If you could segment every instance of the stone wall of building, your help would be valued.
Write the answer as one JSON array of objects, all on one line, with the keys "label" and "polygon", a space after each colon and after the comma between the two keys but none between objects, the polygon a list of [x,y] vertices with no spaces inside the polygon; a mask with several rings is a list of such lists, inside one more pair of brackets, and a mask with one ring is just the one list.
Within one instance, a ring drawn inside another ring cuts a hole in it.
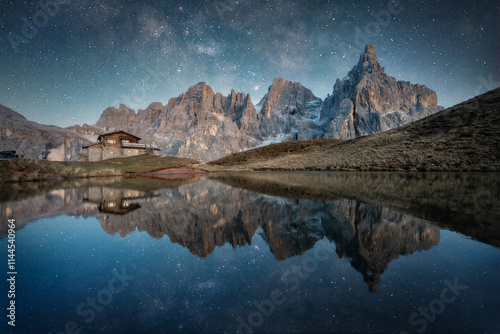
[{"label": "stone wall of building", "polygon": [[121,147],[105,145],[102,149],[102,160],[117,158],[120,158],[121,156]]},{"label": "stone wall of building", "polygon": [[102,160],[102,156],[101,151],[102,153],[101,147],[96,145],[97,146],[91,146],[87,148],[88,152],[88,160],[89,162],[100,161]]},{"label": "stone wall of building", "polygon": [[133,148],[129,148],[126,147],[122,148],[122,155],[123,157],[127,157],[139,155],[146,154],[146,149]]}]

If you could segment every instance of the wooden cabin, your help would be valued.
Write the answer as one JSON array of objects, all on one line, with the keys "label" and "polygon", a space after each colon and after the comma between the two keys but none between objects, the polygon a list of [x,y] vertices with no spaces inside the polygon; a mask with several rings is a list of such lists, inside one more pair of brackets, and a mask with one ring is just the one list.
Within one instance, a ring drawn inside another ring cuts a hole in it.
[{"label": "wooden cabin", "polygon": [[88,161],[92,162],[95,161],[100,161],[115,158],[120,158],[145,154],[157,155],[160,150],[157,146],[142,144],[138,142],[142,139],[124,131],[115,131],[99,135],[97,142],[89,145],[81,146],[88,151]]}]

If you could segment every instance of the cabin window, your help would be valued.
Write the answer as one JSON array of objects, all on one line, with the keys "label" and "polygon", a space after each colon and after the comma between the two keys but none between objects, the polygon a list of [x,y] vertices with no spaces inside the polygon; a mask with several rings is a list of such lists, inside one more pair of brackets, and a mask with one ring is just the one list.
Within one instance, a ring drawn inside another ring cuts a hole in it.
[{"label": "cabin window", "polygon": [[123,140],[123,143],[130,143],[130,140],[126,139],[127,140]]},{"label": "cabin window", "polygon": [[115,205],[115,203],[111,202],[112,203],[108,203],[108,207],[114,207]]},{"label": "cabin window", "polygon": [[108,139],[107,142],[107,143],[112,144],[116,144],[116,140],[112,139]]},{"label": "cabin window", "polygon": [[128,150],[128,153],[132,153],[132,151],[130,150]]},{"label": "cabin window", "polygon": [[109,154],[112,155],[115,153],[112,151],[110,151]]}]

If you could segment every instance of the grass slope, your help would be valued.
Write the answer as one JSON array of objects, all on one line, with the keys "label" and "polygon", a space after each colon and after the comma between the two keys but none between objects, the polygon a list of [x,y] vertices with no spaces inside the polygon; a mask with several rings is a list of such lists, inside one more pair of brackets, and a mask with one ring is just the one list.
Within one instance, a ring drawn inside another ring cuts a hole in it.
[{"label": "grass slope", "polygon": [[331,140],[318,140],[277,144],[246,151],[205,164],[206,169],[212,171],[262,170],[364,170],[387,171],[500,171],[500,88],[487,93],[416,122],[386,132],[345,141]]},{"label": "grass slope", "polygon": [[183,167],[188,167],[198,162],[190,159],[181,159],[173,157],[162,157],[147,155],[141,155],[132,157],[112,159],[98,162],[57,162],[44,160],[28,159],[13,159],[0,161],[0,181],[6,182],[27,181],[36,181],[67,178],[93,177],[114,176],[122,176],[128,173],[132,173],[153,171],[166,168]]}]

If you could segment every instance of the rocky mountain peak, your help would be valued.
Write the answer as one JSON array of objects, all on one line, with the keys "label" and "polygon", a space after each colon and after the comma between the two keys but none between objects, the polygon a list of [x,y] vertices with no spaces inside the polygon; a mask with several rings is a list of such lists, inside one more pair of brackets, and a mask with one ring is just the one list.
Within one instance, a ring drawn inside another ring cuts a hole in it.
[{"label": "rocky mountain peak", "polygon": [[300,125],[303,120],[311,120],[316,118],[319,113],[318,105],[319,107],[322,101],[318,98],[308,89],[303,86],[299,83],[290,81],[280,78],[276,78],[268,89],[268,93],[263,97],[257,106],[260,110],[259,125],[262,136],[268,140],[271,138],[282,138],[282,140],[296,140],[300,137],[298,134]]},{"label": "rocky mountain peak", "polygon": [[367,43],[367,45],[366,45],[364,53],[367,54],[371,54],[375,55],[375,48],[371,43]]},{"label": "rocky mountain peak", "polygon": [[250,105],[250,103],[253,107],[253,105],[250,94],[248,94],[247,97],[247,102],[246,100],[247,105]]},{"label": "rocky mountain peak", "polygon": [[130,110],[126,105],[122,104],[120,104],[118,110],[121,111],[126,112]]},{"label": "rocky mountain peak", "polygon": [[332,93],[325,101],[321,113],[321,118],[327,128],[323,136],[327,138],[350,139],[388,130],[417,120],[435,113],[443,109],[437,105],[437,96],[433,91],[424,86],[416,85],[398,80],[385,74],[384,68],[378,62],[374,46],[368,42],[358,62],[343,80],[337,80]]},{"label": "rocky mountain peak", "polygon": [[293,84],[293,82],[289,81],[279,77],[278,77],[274,79],[272,84],[271,87],[276,86],[284,86],[286,84]]},{"label": "rocky mountain peak", "polygon": [[278,94],[278,95],[285,91],[289,90],[293,90],[297,91],[301,90],[310,91],[309,89],[305,88],[302,84],[298,82],[293,82],[279,77],[274,79],[272,84],[268,89],[268,95],[273,94]]},{"label": "rocky mountain peak", "polygon": [[282,78],[275,78],[272,85],[268,88],[268,92],[261,100],[257,106],[261,107],[261,113],[267,118],[272,117],[273,111],[280,110],[289,110],[293,112],[304,109],[306,103],[313,101],[317,99],[311,91],[303,86],[299,83],[286,80]]},{"label": "rocky mountain peak", "polygon": [[204,82],[200,82],[195,85],[191,86],[188,90],[184,95],[188,97],[197,97],[205,95],[209,92],[211,92],[213,96],[213,89]]},{"label": "rocky mountain peak", "polygon": [[128,122],[135,119],[136,115],[135,111],[129,108],[123,104],[120,104],[119,108],[110,107],[104,110],[101,116],[96,124],[96,126],[107,129],[105,131],[111,131],[115,130],[117,126],[117,122]]},{"label": "rocky mountain peak", "polygon": [[231,118],[231,120],[237,123],[241,118],[244,111],[250,104],[253,109],[253,104],[251,103],[250,96],[245,94],[241,92],[237,93],[233,88],[229,94],[226,99],[226,104],[223,108],[226,116]]},{"label": "rocky mountain peak", "polygon": [[0,105],[0,119],[1,119],[6,122],[8,120],[16,120],[25,121],[27,120],[24,116],[13,110],[2,105]]},{"label": "rocky mountain peak", "polygon": [[370,43],[368,43],[365,48],[365,50],[360,56],[359,62],[355,68],[359,74],[370,73],[385,73],[384,67],[381,67],[377,59],[377,56],[375,51],[375,47]]},{"label": "rocky mountain peak", "polygon": [[146,110],[149,111],[154,111],[163,109],[165,107],[162,103],[158,102],[153,102],[148,106]]}]

